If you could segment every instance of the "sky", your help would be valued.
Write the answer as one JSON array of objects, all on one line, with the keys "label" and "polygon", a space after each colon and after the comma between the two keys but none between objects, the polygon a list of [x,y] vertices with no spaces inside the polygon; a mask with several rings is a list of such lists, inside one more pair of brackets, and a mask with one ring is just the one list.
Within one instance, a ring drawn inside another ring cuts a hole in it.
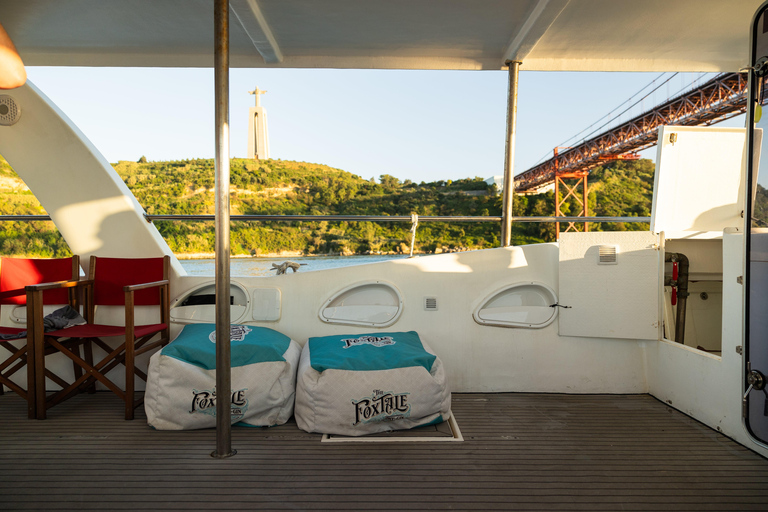
[{"label": "sky", "polygon": [[[416,182],[493,176],[503,174],[505,145],[508,75],[506,71],[425,71],[232,69],[230,73],[230,157],[245,157],[247,149],[247,114],[255,99],[248,92],[257,87],[268,92],[260,97],[267,114],[271,158],[331,165],[368,179],[386,174]],[[150,161],[214,158],[214,78],[212,69],[134,68],[63,68],[27,67],[28,78],[64,111],[112,164],[120,160],[136,161],[143,155]],[[620,118],[623,122],[688,87],[700,74],[680,74],[663,83],[672,74],[527,72],[522,68],[520,75],[515,173],[523,172],[551,154],[554,146],[571,145],[607,121],[606,114],[629,107],[628,99],[637,93],[637,105]],[[646,150],[642,156],[654,159],[655,150]],[[661,83],[660,88],[641,101],[639,99]],[[577,140],[568,140],[583,131]]]}]

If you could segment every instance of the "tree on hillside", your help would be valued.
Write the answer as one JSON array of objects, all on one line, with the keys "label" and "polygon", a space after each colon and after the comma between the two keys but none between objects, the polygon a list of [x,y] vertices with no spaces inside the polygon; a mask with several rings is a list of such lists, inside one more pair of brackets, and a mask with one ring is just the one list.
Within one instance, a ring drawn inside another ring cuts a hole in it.
[{"label": "tree on hillside", "polygon": [[392,191],[400,187],[400,180],[393,176],[386,174],[380,176],[380,184],[384,189],[388,191]]}]

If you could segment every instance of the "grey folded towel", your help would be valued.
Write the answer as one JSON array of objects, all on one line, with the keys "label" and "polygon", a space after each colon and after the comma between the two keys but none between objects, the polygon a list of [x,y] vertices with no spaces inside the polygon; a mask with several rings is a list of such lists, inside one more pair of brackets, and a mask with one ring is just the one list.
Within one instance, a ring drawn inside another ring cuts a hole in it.
[{"label": "grey folded towel", "polygon": [[[77,325],[81,325],[87,323],[77,310],[68,305],[49,313],[51,314],[44,316],[43,323],[45,332],[48,332],[63,329]],[[5,340],[25,338],[28,331],[22,331],[16,334],[0,334],[0,339]]]},{"label": "grey folded towel", "polygon": [[43,322],[45,332],[71,327],[77,325],[81,325],[86,323],[85,319],[80,314],[77,310],[68,305],[59,309],[44,317]]}]

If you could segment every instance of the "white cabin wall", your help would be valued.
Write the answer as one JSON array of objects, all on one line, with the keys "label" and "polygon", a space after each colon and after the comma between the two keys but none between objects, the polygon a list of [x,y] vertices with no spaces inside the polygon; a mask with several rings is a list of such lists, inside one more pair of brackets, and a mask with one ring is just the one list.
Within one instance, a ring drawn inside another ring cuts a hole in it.
[{"label": "white cabin wall", "polygon": [[[275,322],[249,322],[282,331],[303,345],[310,336],[416,330],[444,361],[451,390],[458,392],[505,392],[634,393],[646,392],[643,348],[638,341],[558,336],[557,321],[542,329],[511,328],[484,326],[475,323],[471,314],[482,302],[505,285],[536,281],[558,290],[558,246],[554,244],[535,245],[430,256],[313,272],[301,272],[265,278],[241,278],[233,276],[232,281],[246,286],[252,295],[254,287],[277,287],[281,290],[282,308],[280,320]],[[405,310],[394,325],[378,329],[345,325],[329,325],[318,317],[321,305],[336,292],[352,284],[376,280],[386,281],[397,287],[403,298]],[[207,280],[187,276],[173,292],[177,297]],[[427,312],[422,305],[425,296],[437,297],[438,310]]]},{"label": "white cabin wall", "polygon": [[742,344],[743,302],[743,290],[736,278],[743,275],[743,234],[726,232],[723,236],[723,301],[722,356],[718,357],[673,342],[663,341],[647,343],[649,393],[657,398],[756,451],[768,456],[768,450],[764,450],[749,439],[742,425],[741,409],[742,357],[736,350]]},{"label": "white cabin wall", "polygon": [[[241,322],[270,327],[286,334],[303,345],[311,336],[416,330],[443,360],[450,388],[455,392],[642,393],[648,392],[644,341],[603,338],[558,336],[557,321],[541,329],[509,328],[479,325],[472,317],[473,311],[502,287],[517,283],[540,282],[558,292],[558,271],[559,249],[556,243],[428,256],[312,272],[301,272],[264,278],[232,276],[232,282],[244,286],[251,297],[257,288],[279,288],[282,295],[280,319],[274,322],[253,322],[252,301]],[[318,314],[323,303],[337,292],[352,284],[382,280],[397,287],[403,299],[403,313],[394,324],[380,329],[345,325],[331,325],[320,319]],[[210,285],[211,277],[181,276],[172,287],[172,308],[192,289]],[[438,311],[425,311],[423,305],[424,296],[437,297]],[[71,366],[62,361],[59,369],[67,376]],[[120,383],[122,368],[117,368],[112,375]],[[172,329],[174,337],[183,326],[174,323]],[[141,361],[138,366],[145,367],[147,361]],[[48,389],[57,389],[49,382]]]}]

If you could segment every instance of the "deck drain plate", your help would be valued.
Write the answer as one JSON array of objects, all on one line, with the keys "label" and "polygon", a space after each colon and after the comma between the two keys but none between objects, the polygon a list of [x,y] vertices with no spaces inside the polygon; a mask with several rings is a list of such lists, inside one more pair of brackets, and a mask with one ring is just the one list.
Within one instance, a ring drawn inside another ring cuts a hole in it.
[{"label": "deck drain plate", "polygon": [[366,435],[359,437],[328,434],[323,434],[321,442],[448,442],[463,441],[463,437],[452,413],[448,420],[436,425],[432,425],[406,430],[392,431]]}]

